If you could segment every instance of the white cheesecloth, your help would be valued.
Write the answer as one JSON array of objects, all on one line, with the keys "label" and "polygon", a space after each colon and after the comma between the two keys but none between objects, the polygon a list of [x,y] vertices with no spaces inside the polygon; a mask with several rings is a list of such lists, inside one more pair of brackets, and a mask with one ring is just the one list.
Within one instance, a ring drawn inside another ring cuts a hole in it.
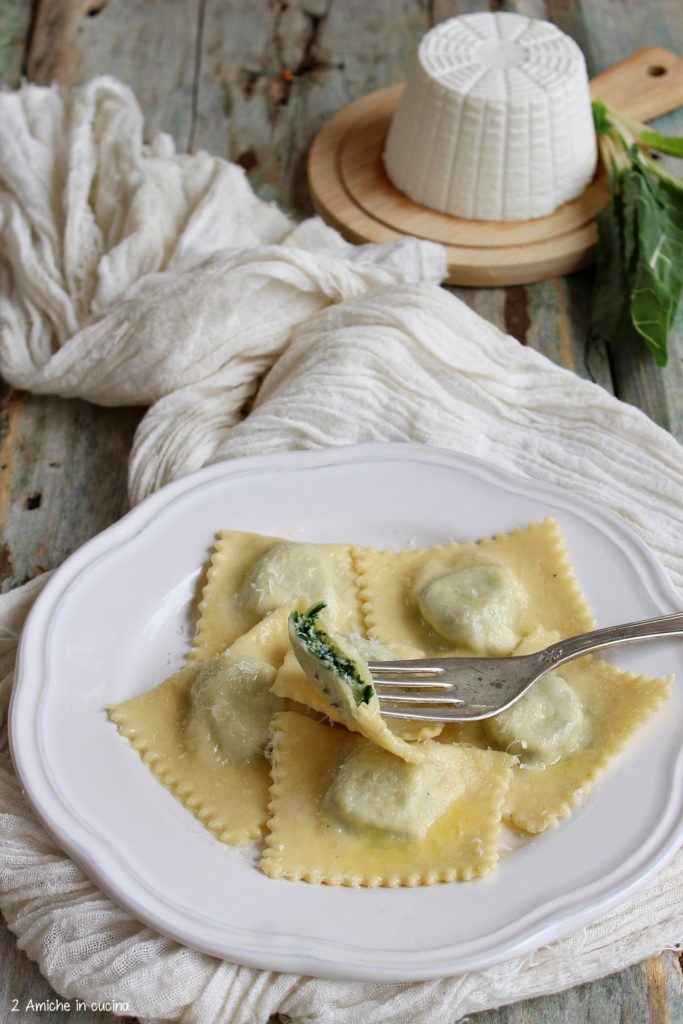
[{"label": "white cheesecloth", "polygon": [[[0,98],[0,372],[15,387],[112,404],[152,405],[137,431],[130,464],[130,501],[208,462],[261,452],[369,441],[421,441],[471,453],[532,476],[560,483],[624,518],[653,549],[683,592],[683,457],[679,444],[643,414],[511,340],[436,285],[445,270],[442,250],[425,242],[353,248],[315,219],[295,227],[282,212],[254,196],[241,169],[208,155],[178,156],[164,134],[142,145],[142,114],[129,88],[105,77],[69,92],[27,85]],[[575,986],[677,945],[683,936],[683,855],[621,907],[561,941],[492,968],[436,981],[400,985],[328,981],[277,974],[221,962],[156,934],[119,909],[59,850],[35,819],[14,776],[7,748],[6,716],[18,635],[43,577],[0,599],[0,907],[19,943],[64,998],[129,1003],[129,1012],[151,1020],[180,1020],[190,1024],[259,1024],[279,1010],[301,1024],[452,1023],[463,1014]],[[239,419],[248,398],[254,403],[246,420]]]}]

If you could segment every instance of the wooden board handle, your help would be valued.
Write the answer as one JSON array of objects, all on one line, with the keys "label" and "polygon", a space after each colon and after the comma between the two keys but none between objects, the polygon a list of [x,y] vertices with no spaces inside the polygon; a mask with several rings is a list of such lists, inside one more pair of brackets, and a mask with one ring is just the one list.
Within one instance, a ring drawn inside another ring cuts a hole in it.
[{"label": "wooden board handle", "polygon": [[683,58],[660,47],[645,47],[592,79],[590,84],[592,96],[600,99],[608,105],[641,121],[648,121],[670,112],[683,104]]}]

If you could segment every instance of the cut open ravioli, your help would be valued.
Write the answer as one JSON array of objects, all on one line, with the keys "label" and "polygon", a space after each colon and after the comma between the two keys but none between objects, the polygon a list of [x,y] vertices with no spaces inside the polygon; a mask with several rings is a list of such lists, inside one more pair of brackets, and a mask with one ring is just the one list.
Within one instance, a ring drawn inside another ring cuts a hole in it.
[{"label": "cut open ravioli", "polygon": [[368,659],[376,656],[371,652],[386,649],[376,641],[338,632],[330,627],[321,614],[326,607],[320,603],[305,610],[301,607],[294,610],[289,617],[290,644],[297,661],[324,703],[329,706],[333,720],[342,723],[352,732],[358,732],[382,748],[409,762],[424,761],[426,749],[422,743],[409,743],[404,735],[413,740],[417,734],[412,730],[392,730],[380,714],[380,703],[368,665]]},{"label": "cut open ravioli", "polygon": [[[566,637],[593,629],[596,624],[573,574],[559,525],[551,518],[508,533],[474,542],[450,544],[426,550],[395,552],[353,548],[363,613],[369,635],[387,644],[400,641],[421,649],[428,655],[450,652],[463,655],[511,654],[538,626]],[[481,592],[485,585],[490,591],[490,601],[482,603]],[[467,606],[469,592],[472,608]]]},{"label": "cut open ravioli", "polygon": [[352,631],[360,629],[360,614],[350,544],[306,544],[240,531],[221,531],[213,551],[199,608],[200,615],[190,660],[204,659],[220,653],[269,613],[284,604],[292,606],[297,599],[309,601],[324,599],[332,611],[335,623],[340,629]]},{"label": "cut open ravioli", "polygon": [[[351,824],[334,808],[339,799],[331,791],[346,760],[369,748],[372,756],[389,760],[387,803],[393,803],[393,771],[420,772],[421,766],[409,765],[376,748],[367,739],[292,712],[280,712],[274,719],[269,833],[260,866],[270,877],[349,886],[411,886],[473,878],[489,872],[497,863],[501,813],[514,759],[504,753],[461,746],[445,747],[430,741],[424,744],[430,762],[452,793],[452,799],[441,799],[433,812],[437,816],[422,839],[413,836],[425,829],[405,823],[411,808],[397,807],[379,827],[365,827],[363,822],[382,801],[375,792],[371,807],[352,811]],[[418,784],[423,787],[430,776],[419,775]],[[421,803],[419,789],[413,796],[413,803]],[[353,803],[353,790],[347,802]]]},{"label": "cut open ravioli", "polygon": [[[271,715],[281,704],[269,689],[287,650],[287,607],[268,615],[222,654],[187,666],[145,694],[109,708],[109,716],[158,778],[200,821],[222,841],[240,847],[261,836],[266,818],[270,780],[269,765],[260,748],[266,744]],[[218,673],[225,686],[213,691],[214,679]],[[235,689],[234,702],[230,704],[229,686]]]},{"label": "cut open ravioli", "polygon": [[[560,666],[557,673],[578,699],[585,718],[584,739],[578,747],[545,766],[520,763],[514,770],[504,814],[505,820],[522,831],[538,833],[554,827],[582,802],[611,761],[622,751],[630,737],[644,724],[670,694],[671,679],[639,677],[594,657],[585,657]],[[490,745],[490,734],[481,722],[446,727],[440,739],[444,742],[472,744],[484,749]],[[533,689],[523,700],[534,699]]]},{"label": "cut open ravioli", "polygon": [[[274,694],[284,699],[288,699],[312,710],[339,724],[347,724],[337,710],[303,670],[293,652],[289,649],[283,663],[276,675],[272,690]],[[443,723],[410,721],[393,719],[386,722],[391,732],[406,740],[424,740],[439,735],[443,728]],[[421,652],[403,645],[395,645],[392,649],[392,658],[417,658],[422,656]]]}]

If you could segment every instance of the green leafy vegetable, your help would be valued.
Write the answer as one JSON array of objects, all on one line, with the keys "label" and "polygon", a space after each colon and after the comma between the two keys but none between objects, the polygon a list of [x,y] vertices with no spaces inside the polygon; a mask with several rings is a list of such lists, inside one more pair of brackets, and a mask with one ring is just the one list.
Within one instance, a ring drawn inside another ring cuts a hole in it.
[{"label": "green leafy vegetable", "polygon": [[601,100],[594,100],[592,105],[593,118],[597,136],[610,133],[611,124],[606,106]]},{"label": "green leafy vegetable", "polygon": [[651,150],[683,157],[683,139],[666,137],[635,120],[615,112],[597,99],[593,104],[594,121],[602,157],[607,169],[611,201],[598,217],[597,269],[593,294],[592,322],[594,335],[613,343],[622,335],[630,322],[652,352],[658,365],[665,366],[668,359],[668,339],[683,288],[683,182],[652,159]]},{"label": "green leafy vegetable", "polygon": [[290,620],[297,636],[310,653],[314,657],[343,680],[350,688],[356,705],[369,702],[374,693],[374,688],[363,680],[355,663],[341,652],[324,628],[316,621],[320,613],[326,606],[324,602],[319,602],[303,612],[293,611]]}]

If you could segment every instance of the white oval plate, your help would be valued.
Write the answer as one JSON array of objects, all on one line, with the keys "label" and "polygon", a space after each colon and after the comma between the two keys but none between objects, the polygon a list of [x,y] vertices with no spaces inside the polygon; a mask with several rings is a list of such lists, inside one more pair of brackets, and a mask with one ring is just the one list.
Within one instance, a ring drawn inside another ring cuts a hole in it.
[{"label": "white oval plate", "polygon": [[[131,914],[182,943],[246,965],[334,978],[407,981],[442,976],[488,965],[547,943],[590,921],[628,896],[672,856],[683,836],[683,800],[680,737],[683,733],[683,695],[679,685],[667,705],[636,738],[582,807],[555,831],[530,840],[504,858],[495,874],[478,881],[412,889],[354,890],[271,880],[256,870],[254,850],[245,854],[218,842],[161,785],[106,718],[105,706],[149,689],[178,667],[189,645],[196,587],[217,529],[235,528],[316,541],[346,541],[383,546],[426,545],[491,535],[553,514],[562,525],[578,577],[601,625],[675,611],[678,598],[651,553],[623,523],[571,494],[468,457],[417,445],[369,445],[244,459],[209,467],[163,489],[71,556],[54,575],[35,604],[22,637],[10,721],[12,751],[19,776],[42,822],[95,882]],[[618,663],[650,675],[683,674],[683,644],[659,640],[621,650]]]}]

